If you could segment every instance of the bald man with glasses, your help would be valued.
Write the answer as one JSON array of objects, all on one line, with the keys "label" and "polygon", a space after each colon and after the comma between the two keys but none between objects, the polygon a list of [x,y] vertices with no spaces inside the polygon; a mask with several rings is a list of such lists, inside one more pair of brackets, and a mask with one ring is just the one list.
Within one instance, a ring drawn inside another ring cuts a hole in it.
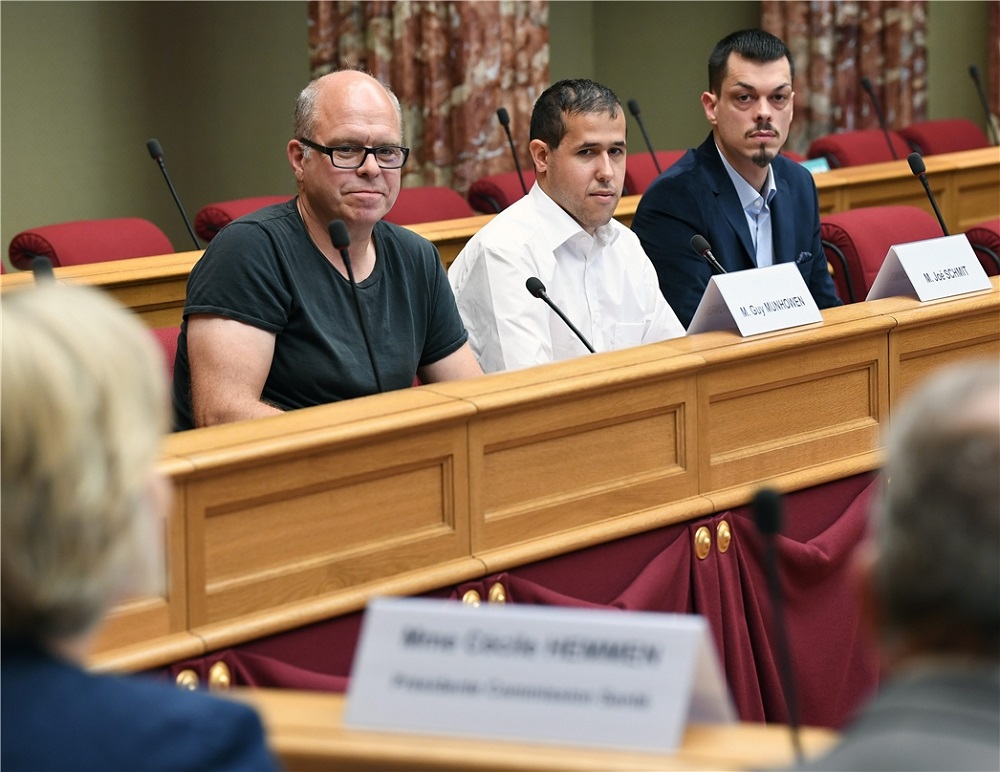
[{"label": "bald man with glasses", "polygon": [[[398,101],[388,88],[364,72],[349,70],[328,74],[311,82],[299,95],[287,156],[297,181],[298,195],[292,201],[265,208],[235,221],[217,235],[190,274],[176,362],[173,397],[176,430],[253,418],[410,386],[417,375],[423,383],[464,378],[482,374],[472,352],[444,270],[434,245],[416,234],[382,220],[397,198],[409,149],[402,146],[402,119]],[[350,243],[347,264],[330,236],[330,222],[341,220]],[[351,272],[356,283],[356,295],[349,278]]]}]

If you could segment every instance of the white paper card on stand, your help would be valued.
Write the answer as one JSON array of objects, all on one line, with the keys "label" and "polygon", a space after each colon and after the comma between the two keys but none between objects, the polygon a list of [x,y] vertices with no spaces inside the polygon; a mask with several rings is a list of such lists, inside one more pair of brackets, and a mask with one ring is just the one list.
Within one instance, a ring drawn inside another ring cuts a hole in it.
[{"label": "white paper card on stand", "polygon": [[921,302],[990,289],[992,285],[964,233],[892,246],[886,256],[866,300],[873,300],[893,296],[916,295]]},{"label": "white paper card on stand", "polygon": [[711,279],[688,328],[688,334],[735,328],[744,336],[770,332],[823,321],[822,316],[796,265],[792,263],[781,263],[766,267],[716,275]]},{"label": "white paper card on stand", "polygon": [[730,723],[736,716],[705,619],[701,616],[554,607],[493,605],[476,608],[452,601],[415,598],[378,598],[368,603],[346,702],[344,724],[350,727],[595,747],[667,751],[679,747],[691,710],[699,723]]}]

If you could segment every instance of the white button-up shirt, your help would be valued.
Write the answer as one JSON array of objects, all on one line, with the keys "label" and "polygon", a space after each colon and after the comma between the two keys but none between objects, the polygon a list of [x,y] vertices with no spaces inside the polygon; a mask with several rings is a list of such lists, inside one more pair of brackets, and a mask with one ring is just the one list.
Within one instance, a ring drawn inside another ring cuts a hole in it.
[{"label": "white button-up shirt", "polygon": [[502,212],[473,236],[449,269],[449,279],[470,338],[470,344],[485,372],[511,370],[587,354],[585,345],[544,301],[531,295],[524,285],[529,277],[541,279],[552,302],[562,310],[599,353],[685,335],[685,330],[660,292],[656,272],[633,232],[613,219],[590,235],[566,212],[551,200],[536,182],[527,195]]}]

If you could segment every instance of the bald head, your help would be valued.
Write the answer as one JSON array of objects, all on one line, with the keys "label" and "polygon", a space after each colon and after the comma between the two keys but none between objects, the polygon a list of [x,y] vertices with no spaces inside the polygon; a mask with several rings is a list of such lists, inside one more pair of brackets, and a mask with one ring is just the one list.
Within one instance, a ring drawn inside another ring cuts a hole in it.
[{"label": "bald head", "polygon": [[300,93],[296,103],[293,121],[293,137],[315,138],[316,126],[319,116],[319,112],[326,104],[335,106],[354,103],[364,99],[385,99],[393,108],[397,116],[400,141],[402,136],[402,114],[399,101],[390,88],[365,71],[347,69],[335,71],[319,77],[310,82]]}]

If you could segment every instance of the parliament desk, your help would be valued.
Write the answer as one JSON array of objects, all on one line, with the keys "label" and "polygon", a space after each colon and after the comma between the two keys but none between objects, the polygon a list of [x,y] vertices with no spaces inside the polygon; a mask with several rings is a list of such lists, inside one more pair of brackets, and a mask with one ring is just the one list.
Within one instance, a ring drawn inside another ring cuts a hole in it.
[{"label": "parliament desk", "polygon": [[[487,740],[463,739],[366,731],[343,727],[342,720],[345,703],[344,695],[286,690],[238,690],[229,693],[230,697],[254,706],[262,717],[270,746],[290,772],[333,769],[370,770],[705,770],[789,767],[794,760],[787,726],[742,723],[717,726],[695,725],[687,727],[681,747],[673,754],[566,747]],[[836,740],[836,734],[826,729],[806,728],[801,731],[802,750],[808,759],[820,754]]]},{"label": "parliament desk", "polygon": [[[56,278],[103,287],[125,305],[138,313],[151,328],[180,324],[188,273],[202,252],[193,251],[174,254],[55,269]],[[925,158],[928,179],[950,231],[958,233],[977,223],[1000,216],[1000,147],[992,147]],[[821,214],[874,205],[911,204],[932,211],[921,184],[916,180],[905,160],[834,170],[815,176]],[[449,266],[471,236],[490,219],[490,214],[409,227],[435,244],[445,265]],[[615,217],[630,226],[640,197],[628,196],[620,201]],[[6,290],[30,284],[33,280],[29,273],[21,272],[0,276],[0,287]]]},{"label": "parliament desk", "polygon": [[464,381],[428,385],[255,420],[173,434],[165,442],[160,468],[171,478],[176,496],[167,536],[167,582],[163,594],[131,600],[112,611],[91,663],[103,669],[147,669],[359,610],[375,594],[417,594],[744,504],[765,481],[784,491],[799,490],[877,468],[880,461],[879,435],[893,407],[931,368],[969,357],[1000,357],[1000,293],[996,276],[989,291],[925,304],[901,297],[825,310],[823,323],[743,340],[734,332],[709,333]]}]

